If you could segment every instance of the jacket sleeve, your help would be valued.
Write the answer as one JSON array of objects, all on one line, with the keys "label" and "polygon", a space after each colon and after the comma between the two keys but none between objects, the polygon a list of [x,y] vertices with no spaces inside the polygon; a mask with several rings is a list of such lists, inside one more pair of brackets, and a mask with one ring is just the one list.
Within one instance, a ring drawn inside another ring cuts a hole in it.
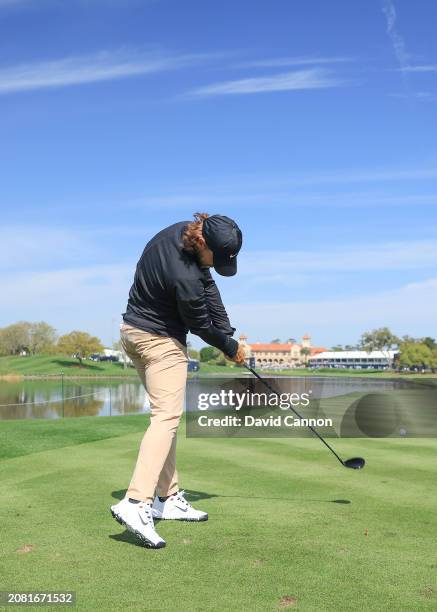
[{"label": "jacket sleeve", "polygon": [[208,268],[204,268],[203,271],[205,296],[211,320],[214,326],[227,335],[232,336],[236,330],[231,325],[227,313],[223,304],[219,290]]},{"label": "jacket sleeve", "polygon": [[198,336],[208,344],[221,350],[229,357],[234,357],[238,349],[238,342],[214,325],[208,307],[204,285],[201,279],[179,278],[175,283],[175,294],[178,310],[181,317],[190,332]]}]

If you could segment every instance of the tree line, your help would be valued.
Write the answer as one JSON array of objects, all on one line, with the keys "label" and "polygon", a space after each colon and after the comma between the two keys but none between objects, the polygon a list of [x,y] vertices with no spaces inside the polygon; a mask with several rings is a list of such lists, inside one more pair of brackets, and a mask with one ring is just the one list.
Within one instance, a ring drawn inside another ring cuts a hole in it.
[{"label": "tree line", "polygon": [[61,355],[75,356],[80,362],[91,354],[103,352],[104,348],[99,338],[86,332],[76,330],[66,334],[58,336],[55,328],[44,321],[36,322],[20,321],[0,329],[0,355],[6,356],[21,355]]},{"label": "tree line", "polygon": [[[388,351],[395,351],[394,367],[399,368],[412,367],[437,369],[437,343],[435,339],[429,336],[416,338],[406,335],[400,337],[396,335],[387,327],[383,327],[364,332],[357,343],[353,345],[348,344],[344,345],[338,344],[330,348],[331,351],[345,351],[362,350],[369,352],[378,350],[388,357]],[[284,343],[292,343],[296,342],[294,338],[289,338]],[[282,342],[279,338],[275,338],[270,342],[275,343]],[[302,349],[302,354],[307,354],[306,349]]]},{"label": "tree line", "polygon": [[[74,356],[80,361],[94,353],[101,353],[104,349],[103,345],[99,338],[83,331],[75,330],[64,335],[58,336],[55,328],[44,321],[36,322],[20,321],[0,329],[0,355],[54,355],[58,354]],[[388,327],[382,327],[374,330],[364,332],[356,345],[336,345],[330,350],[364,350],[368,352],[375,350],[379,350],[386,354],[391,350],[396,351],[395,367],[413,367],[437,369],[437,343],[435,339],[429,336],[417,338],[406,335],[399,337],[392,333]],[[200,361],[225,365],[226,361],[223,353],[212,347],[205,347],[200,350],[200,355],[188,344],[190,357],[200,357]],[[276,338],[271,343],[279,343],[280,339]],[[286,342],[295,341],[293,337]]]}]

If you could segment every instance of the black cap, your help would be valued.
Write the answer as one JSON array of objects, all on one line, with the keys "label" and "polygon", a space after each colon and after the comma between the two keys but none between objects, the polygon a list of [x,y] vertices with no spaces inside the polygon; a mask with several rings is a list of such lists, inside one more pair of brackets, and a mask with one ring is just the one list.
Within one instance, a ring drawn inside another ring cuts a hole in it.
[{"label": "black cap", "polygon": [[227,276],[232,276],[236,274],[237,270],[237,259],[236,257],[242,246],[242,233],[236,222],[226,216],[220,215],[212,215],[204,220],[202,232],[208,247],[213,253],[214,257],[213,264],[214,268],[220,275]]}]

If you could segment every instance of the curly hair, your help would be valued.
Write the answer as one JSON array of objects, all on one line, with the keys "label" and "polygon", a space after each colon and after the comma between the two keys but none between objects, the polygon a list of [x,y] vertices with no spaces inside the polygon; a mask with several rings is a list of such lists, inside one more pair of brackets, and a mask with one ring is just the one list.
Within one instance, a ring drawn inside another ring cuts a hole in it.
[{"label": "curly hair", "polygon": [[205,219],[209,217],[209,213],[200,213],[198,212],[193,215],[196,220],[188,223],[185,229],[182,237],[183,243],[183,247],[185,251],[191,254],[195,253],[197,249],[197,239],[202,236],[202,226]]}]

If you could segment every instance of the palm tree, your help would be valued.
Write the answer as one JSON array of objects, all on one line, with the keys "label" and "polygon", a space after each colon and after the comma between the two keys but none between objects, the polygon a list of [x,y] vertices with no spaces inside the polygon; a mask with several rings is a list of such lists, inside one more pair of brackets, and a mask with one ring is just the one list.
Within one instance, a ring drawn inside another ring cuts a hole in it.
[{"label": "palm tree", "polygon": [[311,351],[309,347],[302,347],[300,351],[301,356],[305,357],[304,358],[304,363],[306,364],[308,360],[308,357],[311,353]]}]

